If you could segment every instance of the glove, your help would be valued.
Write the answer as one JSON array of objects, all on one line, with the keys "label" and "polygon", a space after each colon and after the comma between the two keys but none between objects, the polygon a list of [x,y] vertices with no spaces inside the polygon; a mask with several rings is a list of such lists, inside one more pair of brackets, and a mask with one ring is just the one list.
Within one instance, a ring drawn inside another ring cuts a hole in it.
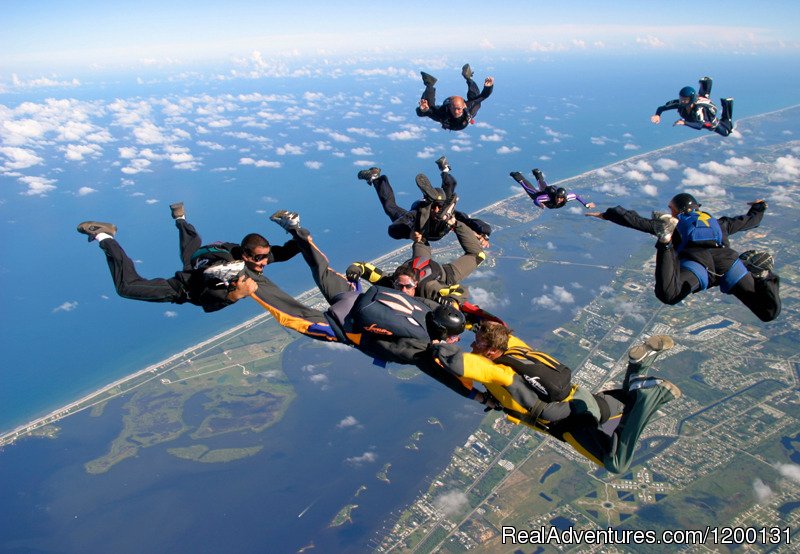
[{"label": "glove", "polygon": [[346,277],[348,281],[355,282],[359,280],[362,276],[364,272],[364,262],[355,262],[348,267],[346,271]]},{"label": "glove", "polygon": [[459,284],[456,284],[445,288],[439,289],[438,293],[440,297],[449,297],[455,300],[459,300],[465,295],[465,291],[464,287]]},{"label": "glove", "polygon": [[480,403],[486,406],[483,411],[488,412],[494,410],[502,410],[502,407],[498,400],[488,391],[483,391],[483,399]]}]

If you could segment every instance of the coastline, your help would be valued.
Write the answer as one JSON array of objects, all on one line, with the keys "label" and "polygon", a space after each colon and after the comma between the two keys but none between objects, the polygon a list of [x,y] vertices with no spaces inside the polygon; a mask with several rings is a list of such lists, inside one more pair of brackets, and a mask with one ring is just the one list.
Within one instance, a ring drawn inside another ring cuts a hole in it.
[{"label": "coastline", "polygon": [[[75,400],[31,421],[7,431],[0,431],[0,449],[11,444],[36,430],[135,389],[145,383],[160,376],[159,370],[211,344],[234,336],[239,332],[269,320],[270,316],[267,312],[258,315],[191,346],[169,357],[101,387]],[[609,168],[661,152],[668,152],[673,149],[690,143],[709,139],[714,135],[708,134],[683,141],[629,157],[558,181],[553,184],[563,184]],[[475,215],[488,212],[510,200],[525,194],[523,191],[503,198],[472,213]],[[798,108],[800,104],[794,105],[737,120],[741,122],[765,117]],[[405,244],[374,259],[372,263],[378,264],[397,255],[409,246]],[[303,292],[295,297],[302,301],[310,298],[319,292],[314,288]],[[126,388],[131,382],[137,382]]]}]

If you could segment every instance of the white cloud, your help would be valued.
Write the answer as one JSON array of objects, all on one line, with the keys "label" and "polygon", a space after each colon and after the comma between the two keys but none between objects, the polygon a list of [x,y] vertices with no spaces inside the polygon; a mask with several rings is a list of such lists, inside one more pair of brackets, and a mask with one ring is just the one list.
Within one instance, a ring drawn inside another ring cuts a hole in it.
[{"label": "white cloud", "polygon": [[776,468],[782,476],[787,478],[797,483],[800,483],[800,465],[790,463],[788,464],[778,464]]},{"label": "white cloud", "polygon": [[764,503],[770,500],[774,495],[772,489],[759,478],[756,478],[753,483],[753,487],[755,498],[758,503]]},{"label": "white cloud", "polygon": [[653,172],[650,177],[654,180],[661,182],[666,182],[669,180],[669,176],[665,173],[657,172]]},{"label": "white cloud", "polygon": [[20,194],[27,196],[41,196],[57,188],[54,184],[56,181],[52,179],[48,179],[40,176],[24,176],[17,179],[21,182],[27,185],[28,189]]},{"label": "white cloud", "polygon": [[628,163],[628,167],[632,169],[644,172],[653,172],[653,167],[649,163],[644,160],[639,160],[636,162]]},{"label": "white cloud", "polygon": [[52,310],[52,313],[62,312],[60,311],[67,312],[72,311],[78,307],[78,301],[67,301]]},{"label": "white cloud", "polygon": [[142,158],[132,159],[128,166],[121,168],[121,172],[130,175],[136,174],[142,172],[147,172],[151,171],[147,168],[153,163],[150,160]]},{"label": "white cloud", "polygon": [[516,146],[510,147],[503,145],[505,146],[502,146],[496,150],[497,153],[503,155],[507,154],[516,153],[520,151],[521,150],[520,148]]},{"label": "white cloud", "polygon": [[469,293],[470,301],[475,304],[480,306],[485,309],[507,306],[511,303],[507,298],[502,298],[498,296],[493,292],[488,291],[480,287],[470,286],[469,289]]},{"label": "white cloud", "polygon": [[424,128],[417,125],[405,124],[401,126],[404,130],[391,133],[387,136],[391,140],[413,140],[422,139],[424,136]]},{"label": "white cloud", "polygon": [[490,142],[499,142],[503,140],[503,136],[499,133],[496,132],[490,135],[480,135],[480,139],[481,141]]},{"label": "white cloud", "polygon": [[305,167],[316,170],[320,169],[323,165],[322,162],[309,160],[304,162]]},{"label": "white cloud", "polygon": [[629,179],[635,181],[644,181],[648,178],[643,173],[637,170],[630,170],[625,173],[624,176]]},{"label": "white cloud", "polygon": [[345,458],[345,463],[355,466],[360,466],[364,464],[373,463],[377,460],[378,457],[376,453],[371,451],[368,451],[363,454],[359,456]]},{"label": "white cloud", "polygon": [[574,303],[574,296],[568,291],[564,287],[558,286],[554,286],[552,291],[554,298],[558,301],[562,303]]},{"label": "white cloud", "polygon": [[165,143],[167,140],[160,128],[151,122],[148,121],[133,129],[133,134],[139,144],[158,144]]},{"label": "white cloud", "polygon": [[441,495],[433,500],[433,504],[435,508],[441,512],[447,517],[452,517],[464,512],[469,506],[469,501],[467,495],[461,491],[454,490]]},{"label": "white cloud", "polygon": [[376,162],[375,162],[371,160],[357,160],[353,162],[353,165],[360,167],[371,167],[376,165]]},{"label": "white cloud", "polygon": [[433,157],[438,151],[432,147],[426,147],[421,151],[417,152],[416,157],[423,159],[429,159]]},{"label": "white cloud", "polygon": [[351,148],[351,154],[358,156],[372,156],[374,155],[370,147],[359,147],[355,148]]},{"label": "white cloud", "polygon": [[365,128],[359,128],[351,127],[347,129],[347,133],[355,134],[371,138],[376,138],[379,136],[376,132],[371,129]]},{"label": "white cloud", "polygon": [[570,304],[574,303],[574,295],[561,286],[554,286],[551,292],[532,299],[532,305],[541,307],[550,310],[560,312],[562,308],[561,304]]},{"label": "white cloud", "polygon": [[65,149],[65,159],[72,161],[82,161],[86,155],[96,157],[102,155],[102,149],[99,145],[93,144],[68,144]]},{"label": "white cloud", "polygon": [[176,311],[168,310],[164,312],[164,316],[168,318],[173,318],[178,317],[178,313]]},{"label": "white cloud", "polygon": [[615,182],[608,182],[596,187],[597,192],[602,192],[620,196],[628,195],[629,191],[625,186],[619,183]]},{"label": "white cloud", "polygon": [[659,49],[663,48],[667,46],[662,40],[657,37],[650,35],[645,36],[647,37],[636,37],[636,43],[642,45],[646,47],[655,49]]},{"label": "white cloud", "polygon": [[732,157],[726,160],[726,164],[731,166],[743,168],[751,166],[755,163],[751,158],[747,157]]},{"label": "white cloud", "polygon": [[655,197],[658,195],[658,188],[655,186],[651,184],[646,184],[641,187],[641,190],[645,195]]},{"label": "white cloud", "polygon": [[338,428],[344,428],[360,426],[359,422],[354,416],[350,415],[342,419],[336,426]]},{"label": "white cloud", "polygon": [[681,165],[677,161],[666,158],[659,158],[654,164],[664,171],[667,171],[678,168]]},{"label": "white cloud", "polygon": [[33,150],[22,148],[5,146],[7,147],[0,147],[0,153],[8,159],[2,168],[5,170],[16,170],[23,169],[37,165],[43,162],[43,158],[39,157]]},{"label": "white cloud", "polygon": [[329,380],[327,375],[321,373],[317,373],[310,376],[309,375],[309,380],[314,383],[319,384],[327,384]]},{"label": "white cloud", "polygon": [[301,155],[304,153],[302,147],[288,143],[276,149],[276,154],[283,156],[284,155]]},{"label": "white cloud", "polygon": [[716,185],[720,183],[719,177],[707,174],[693,168],[684,168],[684,179],[682,180],[682,184],[688,186],[701,186]]},{"label": "white cloud", "polygon": [[623,147],[624,150],[636,150],[640,149],[640,146],[637,145],[632,143],[626,143]]},{"label": "white cloud", "polygon": [[82,186],[84,187],[80,187],[77,193],[78,196],[84,196],[97,192],[97,190],[93,188],[86,186]]},{"label": "white cloud", "polygon": [[531,302],[534,306],[538,306],[546,309],[559,312],[562,311],[562,308],[557,302],[554,298],[547,294],[534,298]]},{"label": "white cloud", "polygon": [[715,161],[711,161],[704,163],[700,164],[700,168],[720,176],[735,176],[739,174],[739,171],[734,167],[729,166],[721,164]]},{"label": "white cloud", "polygon": [[282,163],[277,161],[257,160],[252,158],[246,157],[239,160],[240,165],[252,165],[259,168],[278,168],[282,167]]},{"label": "white cloud", "polygon": [[781,156],[775,162],[775,173],[771,175],[772,180],[795,180],[800,178],[800,159],[793,156]]}]

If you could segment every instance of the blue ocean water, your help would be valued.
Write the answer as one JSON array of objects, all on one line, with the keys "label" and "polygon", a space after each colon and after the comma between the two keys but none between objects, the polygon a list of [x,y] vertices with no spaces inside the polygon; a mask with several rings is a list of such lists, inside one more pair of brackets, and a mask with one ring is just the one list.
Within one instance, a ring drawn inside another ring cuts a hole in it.
[{"label": "blue ocean water", "polygon": [[[269,124],[268,129],[235,127],[270,138],[271,149],[216,133],[212,138],[230,150],[206,151],[193,143],[208,138],[186,123],[192,152],[204,158],[199,171],[174,170],[169,163],[153,163],[153,171],[128,178],[119,171],[117,148],[136,143],[118,138],[104,145],[103,157],[69,164],[57,148],[40,147],[45,163],[25,173],[58,179],[57,189],[44,196],[22,196],[25,187],[7,175],[0,197],[0,224],[5,242],[0,267],[4,364],[0,370],[0,429],[9,429],[257,314],[257,306],[244,302],[215,314],[204,315],[194,306],[155,305],[121,299],[113,291],[102,254],[75,233],[74,226],[85,218],[113,221],[120,227],[119,239],[145,276],[169,276],[177,267],[177,240],[166,205],[184,199],[190,217],[207,240],[236,240],[255,229],[277,243],[287,236],[265,218],[278,208],[297,209],[336,267],[342,268],[355,259],[368,259],[400,245],[382,232],[388,223],[371,190],[355,178],[357,159],[375,162],[393,179],[401,204],[417,197],[412,178],[420,170],[436,177],[432,159],[445,152],[459,181],[460,208],[470,211],[513,193],[508,171],[542,167],[551,182],[646,151],[699,136],[692,130],[650,125],[649,115],[681,87],[708,73],[715,77],[714,96],[736,96],[735,117],[744,117],[792,105],[800,95],[800,77],[785,70],[791,60],[768,56],[699,57],[690,61],[663,56],[632,57],[539,57],[523,60],[476,54],[469,59],[478,74],[493,73],[497,90],[477,116],[481,125],[461,134],[436,130],[412,113],[421,87],[418,81],[402,77],[356,77],[259,80],[145,85],[105,83],[79,89],[32,94],[11,93],[0,96],[0,102],[11,109],[26,101],[42,102],[48,97],[104,100],[196,97],[259,92],[291,95],[295,104],[273,104],[277,111],[307,105],[316,115]],[[269,275],[295,294],[312,286],[310,278],[294,263],[269,268]],[[451,69],[437,71],[441,96],[461,92],[460,60],[453,60]],[[393,140],[388,137],[405,123],[429,128],[423,140]],[[280,160],[284,166],[272,170],[237,164],[241,157]],[[274,146],[300,144],[306,154],[276,156]],[[349,135],[354,141],[341,144],[324,133],[325,129]],[[323,139],[344,155],[339,158],[315,147]],[[115,131],[109,111],[98,114],[97,121]],[[351,128],[373,129],[378,136],[367,137],[347,131]],[[91,186],[99,192],[82,197],[75,194],[80,186]],[[314,171],[303,164],[309,160],[322,160],[322,168]],[[417,156],[428,145],[436,154],[424,159]],[[226,115],[232,121],[243,114],[232,106]],[[354,154],[352,148],[369,147],[371,154]],[[302,99],[305,92],[321,93],[323,98]],[[607,137],[604,145],[591,144],[591,137]],[[672,188],[663,184],[660,196],[669,198]],[[501,134],[501,141],[481,140],[493,134]],[[405,121],[393,122],[389,114],[405,116]],[[509,154],[498,154],[499,146],[508,146]],[[210,171],[233,166],[235,171]]]}]

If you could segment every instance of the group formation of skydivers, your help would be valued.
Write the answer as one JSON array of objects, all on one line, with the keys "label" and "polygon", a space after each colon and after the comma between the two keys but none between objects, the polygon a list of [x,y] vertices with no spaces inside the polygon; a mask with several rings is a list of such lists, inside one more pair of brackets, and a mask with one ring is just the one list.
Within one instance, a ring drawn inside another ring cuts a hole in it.
[{"label": "group formation of skydivers", "polygon": [[[511,422],[524,424],[570,444],[577,452],[611,472],[622,473],[629,467],[639,436],[660,407],[682,395],[679,388],[667,380],[645,375],[657,356],[675,346],[669,335],[655,335],[629,349],[629,360],[621,388],[594,394],[572,381],[571,370],[547,354],[535,350],[517,337],[502,319],[467,301],[467,291],[460,283],[483,262],[492,228],[485,222],[457,210],[456,182],[445,155],[435,161],[441,174],[441,187],[434,187],[423,173],[415,178],[423,197],[407,209],[398,206],[388,178],[376,167],[359,171],[357,177],[372,187],[391,222],[387,233],[397,240],[412,240],[412,256],[389,274],[367,262],[355,262],[342,274],[333,270],[296,213],[280,209],[270,217],[291,236],[284,245],[273,245],[257,232],[246,235],[240,243],[217,242],[206,246],[186,217],[182,202],[170,206],[179,234],[182,269],[167,279],[143,279],[115,238],[117,227],[111,223],[84,221],[77,228],[104,251],[117,292],[122,297],[150,302],[193,303],[209,313],[251,296],[283,326],[315,339],[350,345],[381,363],[411,364],[459,394],[505,413]],[[779,282],[769,253],[750,251],[740,255],[728,245],[731,234],[758,226],[767,207],[763,199],[752,202],[745,216],[716,218],[705,212],[692,194],[680,193],[671,200],[668,213],[653,212],[651,219],[620,207],[585,214],[657,236],[655,292],[660,301],[674,306],[690,294],[718,286],[722,292],[734,295],[764,322],[774,320],[780,312]],[[468,87],[467,99],[453,95],[438,107],[435,100],[435,78],[423,72],[424,91],[416,114],[438,121],[444,129],[465,130],[494,86],[490,76],[479,93],[469,64],[461,68]],[[722,119],[716,119],[716,108],[708,98],[712,79],[700,80],[700,92],[684,86],[679,98],[659,107],[652,119],[657,124],[664,110],[679,109],[680,124],[712,130],[726,137],[732,130],[731,113],[732,99],[723,99]],[[329,307],[324,312],[300,303],[263,275],[266,265],[289,260],[300,253]],[[540,209],[557,209],[574,199],[590,209],[595,207],[577,194],[547,184],[541,171],[534,168],[535,187],[519,172],[510,173]],[[452,230],[464,253],[455,260],[441,264],[433,259],[430,243],[446,236]],[[466,328],[476,333],[469,354],[455,345]]]}]

